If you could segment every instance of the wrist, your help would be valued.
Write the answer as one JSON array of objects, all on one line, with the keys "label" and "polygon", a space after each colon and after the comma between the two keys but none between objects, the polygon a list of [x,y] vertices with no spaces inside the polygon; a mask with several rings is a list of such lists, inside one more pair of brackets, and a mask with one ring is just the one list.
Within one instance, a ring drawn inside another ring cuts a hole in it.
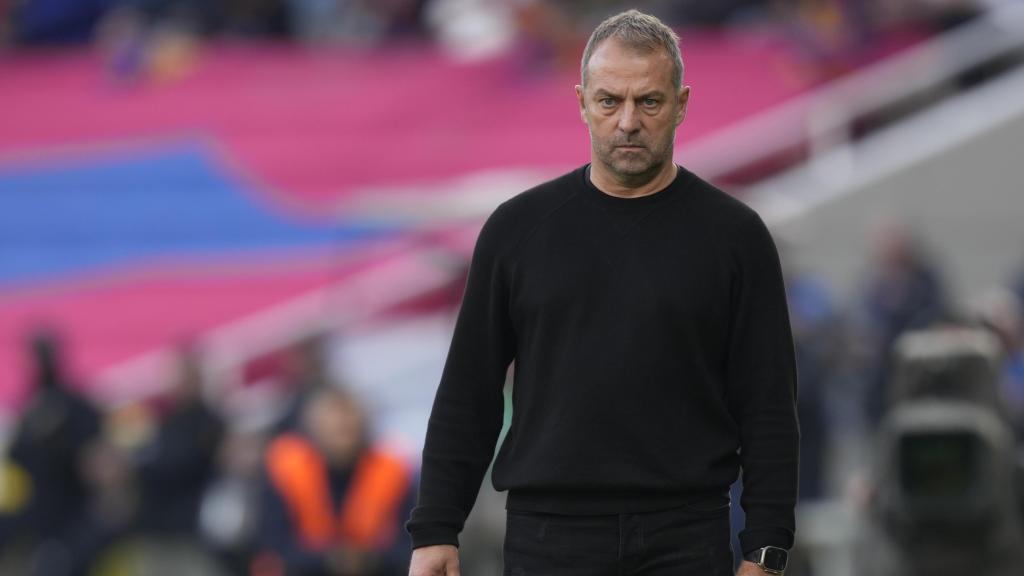
[{"label": "wrist", "polygon": [[765,546],[752,551],[744,555],[744,560],[756,566],[765,574],[778,575],[783,575],[788,563],[788,550],[779,547],[771,546]]}]

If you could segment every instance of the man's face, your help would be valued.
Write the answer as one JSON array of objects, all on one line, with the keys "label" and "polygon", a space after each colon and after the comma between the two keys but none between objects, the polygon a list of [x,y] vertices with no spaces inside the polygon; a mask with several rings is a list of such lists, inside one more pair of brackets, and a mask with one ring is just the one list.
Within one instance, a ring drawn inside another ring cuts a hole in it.
[{"label": "man's face", "polygon": [[673,63],[665,50],[645,52],[630,48],[613,38],[602,42],[592,54],[588,65],[587,86],[576,86],[582,118],[589,128],[593,162],[602,164],[620,182],[644,183],[654,177],[665,164],[672,161],[675,130],[684,118],[690,87],[676,88],[672,81]]},{"label": "man's face", "polygon": [[313,404],[307,408],[308,412],[306,425],[313,440],[320,448],[329,462],[338,467],[345,467],[351,464],[358,456],[363,439],[364,417],[358,406],[349,400],[331,395],[316,397]]}]

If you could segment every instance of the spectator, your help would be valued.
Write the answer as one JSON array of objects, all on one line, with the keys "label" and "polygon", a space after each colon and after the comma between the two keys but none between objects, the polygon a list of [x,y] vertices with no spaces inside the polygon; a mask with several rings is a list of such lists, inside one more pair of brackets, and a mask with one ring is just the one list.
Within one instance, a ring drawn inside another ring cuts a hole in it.
[{"label": "spectator", "polygon": [[224,0],[118,0],[118,6],[123,9],[133,11],[139,14],[144,22],[153,26],[162,24],[185,29],[200,35],[208,35],[219,31],[223,26],[226,8]]},{"label": "spectator", "polygon": [[311,41],[347,41],[371,43],[390,38],[417,36],[423,34],[426,0],[379,0],[371,2],[366,0],[287,0],[290,20],[298,37]]},{"label": "spectator", "polygon": [[874,265],[863,293],[862,318],[866,323],[866,347],[869,357],[867,366],[865,408],[869,423],[876,426],[885,411],[887,389],[886,385],[892,366],[891,348],[896,339],[907,330],[924,328],[949,317],[950,309],[944,281],[937,267],[918,240],[907,229],[897,225],[886,225],[875,234]]},{"label": "spectator", "polygon": [[12,537],[27,538],[39,544],[39,550],[49,552],[40,554],[39,574],[64,574],[56,565],[66,567],[70,561],[65,552],[72,548],[70,540],[87,511],[88,489],[84,471],[80,464],[100,433],[99,413],[84,399],[72,390],[63,369],[59,342],[53,333],[42,331],[33,336],[28,347],[34,372],[34,390],[28,407],[16,428],[8,455],[11,463],[24,472],[30,484],[29,498],[18,511],[4,522],[4,534],[0,534],[0,542],[7,546]]},{"label": "spectator", "polygon": [[302,412],[302,432],[281,434],[269,444],[266,456],[267,479],[261,497],[260,539],[264,552],[255,559],[254,573],[262,575],[343,576],[398,576],[407,573],[410,544],[400,523],[410,512],[414,497],[410,473],[402,460],[368,443],[366,415],[351,396],[328,386],[312,396]]},{"label": "spectator", "polygon": [[208,407],[203,400],[203,380],[200,363],[195,351],[186,348],[180,355],[177,378],[171,389],[169,409],[158,427],[154,441],[141,451],[137,471],[142,497],[140,528],[155,534],[167,536],[190,536],[196,532],[200,504],[206,487],[213,475],[224,428],[220,416]]},{"label": "spectator", "polygon": [[825,456],[831,436],[826,403],[829,386],[836,368],[837,336],[838,319],[831,299],[824,285],[816,277],[786,265],[785,270],[788,306],[790,311],[800,385],[798,389],[797,406],[801,430],[799,497],[802,501],[824,497]]},{"label": "spectator", "polygon": [[0,49],[13,42],[13,32],[12,27],[13,11],[12,0],[0,0]]},{"label": "spectator", "polygon": [[1005,409],[1018,438],[1024,441],[1024,308],[1022,302],[1013,291],[1003,288],[995,288],[984,293],[974,304],[974,309],[982,324],[994,332],[999,339],[1003,350],[1003,363],[1000,375],[1000,386]]},{"label": "spectator", "polygon": [[85,514],[75,523],[66,544],[67,562],[53,563],[47,554],[41,554],[43,561],[51,565],[49,569],[39,571],[40,576],[84,576],[93,574],[98,564],[105,566],[112,562],[117,562],[116,555],[107,556],[117,543],[131,534],[138,511],[138,491],[130,461],[123,449],[104,435],[89,446],[83,460],[84,473],[89,489],[89,504]]},{"label": "spectator", "polygon": [[296,429],[308,398],[332,383],[332,377],[325,351],[327,336],[323,334],[313,334],[302,339],[285,352],[282,370],[286,388],[292,395],[281,417],[273,429],[275,433],[287,432]]},{"label": "spectator", "polygon": [[22,44],[65,44],[84,43],[91,40],[95,26],[106,12],[113,6],[116,0],[26,0],[13,3],[13,24],[15,41]]},{"label": "spectator", "polygon": [[690,27],[703,26],[726,26],[736,21],[750,17],[761,18],[770,10],[769,2],[765,0],[722,0],[715,2],[709,2],[702,0],[662,0],[651,3],[662,9],[654,12],[665,12],[665,17],[674,24]]},{"label": "spectator", "polygon": [[1013,282],[1013,289],[1019,302],[1024,303],[1024,266],[1021,266]]},{"label": "spectator", "polygon": [[897,25],[905,23],[919,23],[936,32],[947,30],[963,23],[975,17],[984,11],[986,2],[978,0],[896,0],[898,1],[876,2],[872,3],[872,11],[876,20],[880,21],[881,25]]},{"label": "spectator", "polygon": [[287,3],[283,0],[225,0],[224,17],[224,27],[227,34],[246,37],[264,36],[277,37],[284,37],[290,33],[292,26],[290,21]]}]

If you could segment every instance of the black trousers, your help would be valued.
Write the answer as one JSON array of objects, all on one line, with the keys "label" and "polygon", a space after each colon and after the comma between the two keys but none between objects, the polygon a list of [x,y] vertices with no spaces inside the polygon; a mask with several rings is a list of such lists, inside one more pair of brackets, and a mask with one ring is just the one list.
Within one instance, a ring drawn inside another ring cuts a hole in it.
[{"label": "black trousers", "polygon": [[565,516],[508,510],[506,537],[504,545],[504,576],[732,576],[734,572],[730,538],[729,505],[715,501],[654,512],[600,516]]}]

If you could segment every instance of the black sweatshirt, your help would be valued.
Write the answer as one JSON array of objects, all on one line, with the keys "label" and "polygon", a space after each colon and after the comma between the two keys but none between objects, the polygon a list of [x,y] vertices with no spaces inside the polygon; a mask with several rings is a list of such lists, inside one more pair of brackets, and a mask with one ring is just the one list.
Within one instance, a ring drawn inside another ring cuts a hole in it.
[{"label": "black sweatshirt", "polygon": [[765,545],[792,546],[797,485],[798,429],[795,411],[796,374],[792,339],[778,253],[766,227],[755,211],[682,168],[667,189],[630,200],[605,194],[590,183],[586,166],[518,195],[499,206],[483,226],[474,250],[464,298],[428,425],[418,503],[407,525],[414,545],[455,544],[490,463],[502,423],[504,382],[509,365],[515,359],[512,424],[493,465],[493,485],[508,492],[507,509],[563,514],[614,514],[659,510],[725,495],[743,467],[746,528],[739,537],[745,553]]}]

